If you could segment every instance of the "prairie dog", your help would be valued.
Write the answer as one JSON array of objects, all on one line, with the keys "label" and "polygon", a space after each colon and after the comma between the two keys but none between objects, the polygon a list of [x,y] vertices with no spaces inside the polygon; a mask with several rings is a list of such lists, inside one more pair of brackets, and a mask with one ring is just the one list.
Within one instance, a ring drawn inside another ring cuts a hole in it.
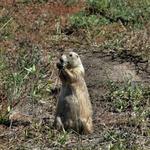
[{"label": "prairie dog", "polygon": [[60,62],[56,64],[58,68],[60,73],[59,77],[60,77],[62,84],[62,85],[59,98],[57,103],[56,110],[56,114],[54,122],[54,125],[59,129],[63,129],[67,130],[68,129],[72,129],[80,133],[88,134],[93,132],[93,128],[92,117],[93,114],[91,102],[89,96],[88,90],[84,79],[85,72],[80,58],[78,54],[74,52],[70,52],[65,55],[61,55]]}]

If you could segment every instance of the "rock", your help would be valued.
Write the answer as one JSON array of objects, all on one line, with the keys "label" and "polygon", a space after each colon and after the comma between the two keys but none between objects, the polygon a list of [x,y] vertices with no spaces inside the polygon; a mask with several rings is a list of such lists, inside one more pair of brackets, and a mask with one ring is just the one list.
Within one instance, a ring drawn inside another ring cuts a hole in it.
[{"label": "rock", "polygon": [[103,57],[96,55],[98,56],[91,55],[93,56],[88,56],[88,60],[87,57],[83,58],[83,64],[85,68],[86,74],[86,81],[90,83],[88,84],[100,84],[106,81],[110,80],[116,82],[126,82],[127,79],[129,79],[132,81],[140,81],[142,80],[140,76],[141,75],[137,75],[134,64],[128,63],[130,62],[121,63],[117,61],[113,61],[108,57]]},{"label": "rock", "polygon": [[124,63],[120,64],[117,64],[111,67],[113,68],[111,70],[107,70],[108,78],[114,81],[116,81],[120,82],[125,81],[129,79],[131,79],[133,81],[141,81],[140,77],[137,75],[135,70],[134,66],[133,66],[129,63]]},{"label": "rock", "polygon": [[19,122],[17,121],[21,122],[24,122],[31,123],[32,119],[32,116],[30,115],[24,114],[18,111],[12,111],[12,112],[9,116],[9,120],[13,121],[11,122],[17,122],[15,121]]}]

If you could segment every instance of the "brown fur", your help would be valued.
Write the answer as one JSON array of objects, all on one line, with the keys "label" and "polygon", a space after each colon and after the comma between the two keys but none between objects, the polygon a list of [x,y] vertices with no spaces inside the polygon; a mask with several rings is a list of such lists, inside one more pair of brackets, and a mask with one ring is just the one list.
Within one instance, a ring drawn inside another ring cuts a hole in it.
[{"label": "brown fur", "polygon": [[[87,87],[84,78],[84,69],[82,65],[82,63],[79,57],[76,53],[72,52],[65,56],[67,57],[68,64],[64,69],[60,69],[60,78],[62,82],[62,86],[59,98],[56,109],[56,114],[54,124],[58,129],[72,129],[80,133],[82,132],[86,134],[91,133],[93,132],[92,113],[92,108]],[[71,59],[69,59],[70,54],[72,54],[72,55]]]}]

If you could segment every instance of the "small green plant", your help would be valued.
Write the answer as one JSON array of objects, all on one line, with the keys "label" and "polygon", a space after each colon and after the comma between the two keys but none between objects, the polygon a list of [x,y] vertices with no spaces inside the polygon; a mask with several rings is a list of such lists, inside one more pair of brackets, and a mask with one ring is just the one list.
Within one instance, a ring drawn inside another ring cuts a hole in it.
[{"label": "small green plant", "polygon": [[0,40],[4,40],[11,39],[13,36],[11,32],[14,27],[13,22],[14,24],[13,18],[12,17],[4,16],[2,17],[0,17],[0,33],[1,37],[0,35]]},{"label": "small green plant", "polygon": [[8,126],[10,125],[10,120],[5,116],[0,116],[0,124],[2,124]]},{"label": "small green plant", "polygon": [[64,145],[66,142],[68,138],[68,133],[66,132],[64,132],[61,134],[60,135],[58,138],[58,143],[61,143],[59,144]]}]

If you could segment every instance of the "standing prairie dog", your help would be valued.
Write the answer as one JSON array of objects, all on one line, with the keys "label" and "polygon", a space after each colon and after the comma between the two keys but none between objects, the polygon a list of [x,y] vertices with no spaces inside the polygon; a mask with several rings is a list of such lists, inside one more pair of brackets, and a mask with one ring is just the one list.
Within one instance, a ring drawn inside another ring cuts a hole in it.
[{"label": "standing prairie dog", "polygon": [[84,78],[85,71],[80,58],[78,54],[74,52],[70,52],[65,55],[62,55],[58,64],[57,62],[57,67],[59,70],[60,74],[59,76],[61,80],[62,84],[61,90],[58,102],[56,108],[56,114],[54,122],[54,125],[59,129],[63,129],[67,130],[68,129],[72,129],[80,133],[88,134],[93,132],[92,113],[93,115],[92,106],[90,100],[88,91]]}]

